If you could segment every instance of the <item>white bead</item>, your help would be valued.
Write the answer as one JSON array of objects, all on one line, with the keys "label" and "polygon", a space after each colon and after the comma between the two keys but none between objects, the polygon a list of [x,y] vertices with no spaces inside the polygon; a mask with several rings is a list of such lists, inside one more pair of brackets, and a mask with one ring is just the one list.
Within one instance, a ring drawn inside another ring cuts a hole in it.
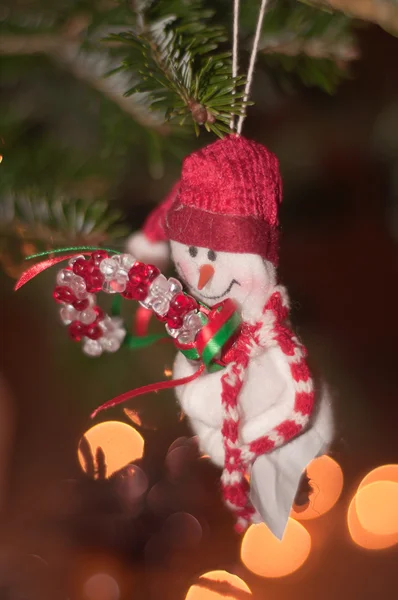
[{"label": "white bead", "polygon": [[170,305],[170,303],[167,297],[157,297],[152,303],[152,308],[156,314],[160,316],[164,316],[168,312]]},{"label": "white bead", "polygon": [[139,304],[143,307],[147,309],[150,309],[154,298],[151,294],[148,294],[144,301],[139,301]]},{"label": "white bead", "polygon": [[115,259],[111,258],[106,258],[101,261],[99,266],[100,272],[104,275],[105,279],[109,280],[113,278],[113,277],[117,271],[119,266],[117,261]]},{"label": "white bead", "polygon": [[187,329],[195,333],[199,332],[201,328],[202,330],[203,325],[202,321],[198,313],[193,311],[192,311],[186,315],[184,319],[184,329]]},{"label": "white bead", "polygon": [[75,276],[71,282],[71,287],[77,299],[79,300],[87,298],[88,294],[85,282],[83,278],[77,275],[73,275]]},{"label": "white bead", "polygon": [[122,318],[117,316],[114,316],[110,318],[110,320],[112,325],[112,329],[122,328],[123,330],[123,320]]},{"label": "white bead", "polygon": [[159,296],[167,294],[169,289],[168,282],[166,278],[163,274],[160,274],[152,283],[149,289],[149,294],[152,296]]},{"label": "white bead", "polygon": [[178,336],[178,341],[182,344],[186,344],[191,343],[195,340],[196,334],[189,330],[183,329],[179,335]]},{"label": "white bead", "polygon": [[[124,331],[122,318],[118,317],[113,317],[105,316],[104,319],[99,322],[99,325],[104,332],[113,332],[118,329],[123,329],[123,332]],[[125,336],[125,331],[124,334]]]},{"label": "white bead", "polygon": [[89,356],[96,357],[101,355],[102,353],[102,347],[99,341],[85,338],[83,349],[84,353],[88,355]]},{"label": "white bead", "polygon": [[116,291],[113,286],[113,281],[109,280],[104,280],[104,281],[102,284],[102,290],[107,293],[114,294],[112,293],[116,293]]},{"label": "white bead", "polygon": [[99,322],[99,325],[104,332],[113,331],[114,327],[112,320],[109,316],[105,316],[104,319]]},{"label": "white bead", "polygon": [[115,276],[112,280],[112,284],[113,290],[114,288],[117,293],[119,293],[123,292],[126,288],[127,284],[127,273],[119,269]]},{"label": "white bead", "polygon": [[182,284],[176,279],[171,277],[168,281],[168,292],[170,296],[170,298],[179,293],[182,291]]},{"label": "white bead", "polygon": [[81,258],[85,260],[85,256],[83,255],[78,255],[73,257],[68,261],[68,265],[72,267],[73,267],[74,262],[78,259]]},{"label": "white bead", "polygon": [[177,338],[180,333],[181,333],[182,329],[173,329],[168,326],[168,324],[166,324],[166,330],[169,335],[174,338]]},{"label": "white bead", "polygon": [[106,337],[105,336],[100,339],[100,342],[103,350],[104,350],[108,352],[116,352],[120,347],[120,342],[116,337],[112,336]]},{"label": "white bead", "polygon": [[126,335],[126,330],[122,328],[118,328],[114,330],[113,334],[117,340],[119,340],[120,343],[122,343]]},{"label": "white bead", "polygon": [[79,313],[75,310],[73,306],[69,305],[62,307],[60,311],[60,316],[63,323],[63,324],[68,325],[73,321],[78,319]]},{"label": "white bead", "polygon": [[96,312],[93,308],[89,307],[88,308],[80,312],[80,320],[83,324],[88,325],[94,322],[97,316]]},{"label": "white bead", "polygon": [[119,259],[121,268],[125,270],[128,273],[130,269],[135,265],[136,259],[130,254],[121,254],[123,255],[119,255]]},{"label": "white bead", "polygon": [[65,269],[61,269],[58,273],[56,278],[57,284],[61,286],[63,285],[70,286],[72,281],[73,280],[75,276],[73,272],[69,270]]}]

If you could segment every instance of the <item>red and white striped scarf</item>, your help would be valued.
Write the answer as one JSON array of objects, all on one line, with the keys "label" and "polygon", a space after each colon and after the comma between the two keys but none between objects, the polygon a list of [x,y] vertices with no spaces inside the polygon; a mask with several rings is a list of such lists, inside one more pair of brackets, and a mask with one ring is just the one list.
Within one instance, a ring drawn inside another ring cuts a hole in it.
[{"label": "red and white striped scarf", "polygon": [[[276,291],[272,294],[264,308],[261,320],[253,325],[243,324],[241,334],[227,357],[228,365],[222,379],[222,392],[223,422],[222,431],[225,454],[225,463],[221,480],[224,500],[237,517],[236,529],[241,532],[245,530],[255,514],[255,510],[249,499],[250,486],[245,476],[256,458],[264,453],[268,453],[285,444],[302,432],[309,423],[314,403],[314,385],[307,365],[305,348],[286,323],[289,310],[287,294],[283,287],[278,286]],[[295,399],[291,415],[277,426],[263,436],[247,444],[241,444],[239,433],[240,417],[238,400],[244,381],[249,362],[254,356],[275,345],[281,349],[290,366],[290,371],[295,390]]]}]

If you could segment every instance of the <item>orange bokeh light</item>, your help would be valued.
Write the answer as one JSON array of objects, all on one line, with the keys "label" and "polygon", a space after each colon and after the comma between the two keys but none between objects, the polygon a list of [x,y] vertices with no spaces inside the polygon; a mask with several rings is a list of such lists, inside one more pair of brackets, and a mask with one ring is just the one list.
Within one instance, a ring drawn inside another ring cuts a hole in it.
[{"label": "orange bokeh light", "polygon": [[248,569],[257,575],[272,578],[283,577],[296,571],[302,566],[308,557],[311,547],[311,537],[307,530],[299,523],[290,517],[282,541],[278,540],[263,523],[251,525],[243,537],[241,548],[241,560]]},{"label": "orange bokeh light", "polygon": [[378,481],[390,481],[398,483],[398,464],[388,464],[376,468],[371,471],[364,477],[359,486],[358,490],[362,489],[365,486]]},{"label": "orange bokeh light", "polygon": [[398,543],[398,534],[378,535],[364,529],[358,518],[356,502],[357,498],[355,494],[350,504],[347,515],[347,522],[350,535],[353,541],[360,547],[371,550],[377,550],[391,547]]},{"label": "orange bokeh light", "polygon": [[343,487],[344,479],[341,467],[339,466],[337,462],[327,455],[324,455],[313,460],[307,468],[307,474],[310,480],[310,484],[313,490],[309,498],[309,505],[303,510],[299,512],[292,509],[291,516],[296,519],[301,520],[307,520],[316,518],[328,512],[337,502],[341,494]]},{"label": "orange bokeh light", "polygon": [[199,582],[189,588],[185,600],[234,600],[243,598],[242,591],[249,599],[252,595],[250,589],[244,581],[237,576],[222,570],[207,572],[199,577]]},{"label": "orange bokeh light", "polygon": [[141,458],[144,450],[144,441],[142,436],[132,427],[126,423],[115,421],[107,421],[98,424],[89,429],[80,440],[78,451],[78,460],[83,470],[94,478],[109,477],[116,472],[125,467],[130,463]]},{"label": "orange bokeh light", "polygon": [[361,525],[366,530],[377,535],[381,535],[398,534],[398,483],[387,481],[376,481],[362,488],[357,492],[356,499],[356,512]]}]

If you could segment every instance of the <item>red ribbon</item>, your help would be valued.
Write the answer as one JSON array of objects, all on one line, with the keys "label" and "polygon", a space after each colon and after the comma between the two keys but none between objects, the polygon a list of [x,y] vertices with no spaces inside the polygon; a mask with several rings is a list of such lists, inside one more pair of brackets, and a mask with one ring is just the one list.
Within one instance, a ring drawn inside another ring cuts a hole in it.
[{"label": "red ribbon", "polygon": [[152,311],[142,306],[139,306],[136,311],[134,321],[134,331],[137,336],[141,337],[147,335],[148,330],[150,321],[152,316]]},{"label": "red ribbon", "polygon": [[99,412],[116,406],[126,401],[147,393],[155,392],[166,389],[171,389],[192,382],[202,374],[205,368],[206,367],[202,364],[199,368],[193,375],[171,381],[169,380],[143,386],[122,394],[105,403],[93,411],[90,418],[94,418]]},{"label": "red ribbon", "polygon": [[[155,392],[166,389],[171,389],[192,382],[202,374],[206,368],[203,363],[194,374],[190,376],[171,381],[169,380],[140,387],[120,395],[105,403],[94,411],[91,416],[92,419],[101,411],[114,407],[126,401],[147,393]],[[221,311],[217,311],[218,306],[216,306],[210,311],[213,317],[210,323],[201,330],[201,344],[203,348],[217,327],[224,322],[231,316],[235,309],[234,303],[228,300],[223,302],[223,307]],[[54,265],[76,256],[77,253],[54,257],[35,264],[24,272],[16,283],[14,290],[16,291],[38,275]],[[137,332],[146,333],[150,319],[152,315],[151,311],[140,306],[136,320]],[[81,254],[89,255],[91,252],[83,252]]]},{"label": "red ribbon", "polygon": [[[35,277],[41,273],[54,265],[76,256],[77,256],[76,252],[72,254],[59,256],[45,260],[35,264],[31,267],[22,273],[14,288],[15,292]],[[80,254],[91,254],[91,252],[83,252]]]},{"label": "red ribbon", "polygon": [[198,334],[195,343],[197,349],[200,355],[202,354],[204,349],[207,344],[224,323],[233,315],[236,310],[236,304],[229,298],[211,308],[209,315],[209,323],[202,328]]}]

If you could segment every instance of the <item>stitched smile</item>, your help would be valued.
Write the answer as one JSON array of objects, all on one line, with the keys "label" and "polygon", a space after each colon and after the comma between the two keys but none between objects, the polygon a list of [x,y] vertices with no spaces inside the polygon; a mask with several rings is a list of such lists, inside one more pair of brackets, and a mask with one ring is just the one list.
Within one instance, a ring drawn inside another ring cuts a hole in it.
[{"label": "stitched smile", "polygon": [[191,286],[190,285],[191,289],[195,290],[195,293],[199,295],[203,298],[205,299],[216,300],[221,298],[230,292],[234,284],[241,285],[237,280],[233,279],[227,289],[221,295],[211,296],[207,296],[203,294],[195,288]]},{"label": "stitched smile", "polygon": [[[198,290],[194,287],[187,284],[190,289],[194,291],[194,293],[200,296],[205,299],[210,300],[216,300],[222,298],[222,297],[230,292],[234,284],[241,285],[237,280],[233,279],[223,294],[214,296],[206,296],[204,295]],[[186,283],[188,281],[187,280],[179,263],[175,263],[175,266],[178,273],[182,278]]]}]

